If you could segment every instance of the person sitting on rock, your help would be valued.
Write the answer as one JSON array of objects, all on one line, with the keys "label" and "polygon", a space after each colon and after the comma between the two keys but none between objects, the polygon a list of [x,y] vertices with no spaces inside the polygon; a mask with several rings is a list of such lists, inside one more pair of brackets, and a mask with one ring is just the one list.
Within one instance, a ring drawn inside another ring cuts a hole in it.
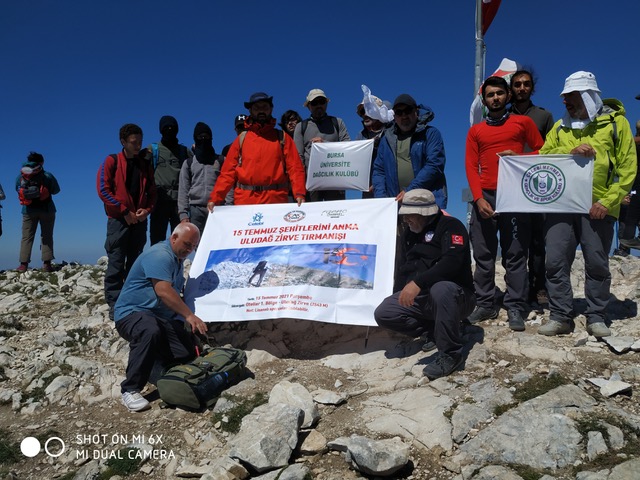
[{"label": "person sitting on rock", "polygon": [[183,261],[198,245],[200,238],[199,228],[191,223],[180,223],[174,230],[169,239],[158,243],[143,252],[136,260],[131,269],[116,303],[114,312],[115,326],[120,336],[130,343],[130,349],[125,381],[121,382],[122,402],[129,410],[135,412],[149,409],[149,403],[140,393],[149,379],[154,363],[170,361],[188,361],[196,356],[194,333],[206,334],[207,326],[183,301],[179,294],[184,285]]},{"label": "person sitting on rock", "polygon": [[422,372],[430,379],[447,376],[457,369],[463,362],[461,331],[461,321],[471,313],[475,306],[469,239],[465,226],[456,218],[444,215],[438,206],[432,192],[425,189],[414,189],[405,193],[398,213],[407,225],[403,238],[405,255],[404,262],[399,264],[397,284],[405,286],[401,290],[386,298],[375,310],[374,317],[379,326],[415,337],[433,331],[438,353],[434,361],[426,366]]}]

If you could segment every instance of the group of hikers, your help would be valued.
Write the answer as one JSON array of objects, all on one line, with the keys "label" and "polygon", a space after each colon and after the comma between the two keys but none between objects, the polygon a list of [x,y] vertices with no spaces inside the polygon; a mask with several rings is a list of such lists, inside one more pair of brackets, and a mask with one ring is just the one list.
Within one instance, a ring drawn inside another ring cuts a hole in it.
[{"label": "group of hikers", "polygon": [[[447,213],[446,156],[442,134],[430,123],[435,114],[408,94],[399,94],[392,104],[369,94],[355,107],[364,127],[356,139],[374,139],[369,189],[362,197],[394,197],[399,204],[394,292],[375,309],[374,318],[380,326],[424,340],[423,351],[439,349],[423,372],[430,380],[448,375],[464,364],[461,321],[473,324],[497,317],[501,305],[507,311],[508,325],[515,332],[523,331],[529,311],[549,302],[549,320],[537,332],[546,336],[573,332],[573,295],[569,273],[579,244],[584,257],[587,331],[596,337],[610,336],[606,315],[611,280],[608,259],[621,206],[626,209],[617,254],[624,255],[640,244],[634,233],[640,216],[633,190],[636,177],[640,126],[635,140],[620,101],[601,98],[594,74],[582,71],[569,75],[561,92],[567,112],[555,124],[551,114],[531,102],[535,84],[533,73],[520,69],[508,79],[496,76],[488,77],[480,88],[486,119],[470,128],[466,140],[465,168],[473,202],[469,228]],[[131,344],[126,376],[121,386],[123,403],[131,412],[150,408],[142,393],[155,366],[187,360],[195,355],[193,333],[206,333],[206,325],[182,300],[183,260],[197,248],[205,223],[216,206],[345,200],[345,190],[306,190],[305,183],[313,143],[350,141],[343,119],[326,114],[330,99],[322,89],[311,89],[302,105],[310,111],[305,120],[294,110],[285,111],[277,127],[272,96],[258,91],[243,104],[248,113],[234,117],[237,138],[219,153],[213,148],[211,127],[199,121],[194,128],[191,147],[178,143],[178,121],[168,114],[159,121],[160,141],[143,148],[143,130],[135,124],[124,124],[118,132],[122,150],[105,158],[97,172],[96,187],[108,218],[105,245],[108,260],[104,281],[105,299],[118,333]],[[593,204],[589,213],[495,213],[499,161],[501,155],[568,154],[594,159]],[[51,196],[60,191],[56,178],[42,168],[44,157],[32,151],[16,183],[23,207],[23,234],[19,271],[27,271],[36,227],[41,223],[43,269],[51,270],[55,208]],[[499,245],[506,276],[504,298],[497,294],[494,274]],[[38,193],[30,192],[29,176],[41,179]],[[151,248],[144,250],[148,222]]]}]

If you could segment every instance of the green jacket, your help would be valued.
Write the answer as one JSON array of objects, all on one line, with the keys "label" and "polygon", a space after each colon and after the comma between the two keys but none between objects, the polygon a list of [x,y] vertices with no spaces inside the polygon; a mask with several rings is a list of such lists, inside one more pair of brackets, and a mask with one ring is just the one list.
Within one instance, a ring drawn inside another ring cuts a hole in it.
[{"label": "green jacket", "polygon": [[[582,144],[589,144],[596,152],[594,166],[592,196],[594,203],[599,202],[608,209],[608,214],[617,218],[620,210],[620,204],[625,195],[629,193],[635,179],[637,168],[637,160],[634,139],[629,123],[625,116],[625,110],[623,104],[615,99],[604,99],[602,113],[583,129],[572,129],[562,125],[563,121],[559,120],[547,134],[544,146],[540,150],[539,154],[569,154],[572,149]],[[614,130],[614,121],[616,125]]]}]

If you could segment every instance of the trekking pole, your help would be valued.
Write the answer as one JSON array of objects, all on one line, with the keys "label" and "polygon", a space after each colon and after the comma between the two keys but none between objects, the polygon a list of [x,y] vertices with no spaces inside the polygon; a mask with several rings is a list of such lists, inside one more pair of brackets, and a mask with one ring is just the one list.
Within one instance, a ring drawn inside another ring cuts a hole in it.
[{"label": "trekking pole", "polygon": [[369,333],[369,331],[370,327],[368,325],[366,332],[364,346],[365,350],[367,348]]}]

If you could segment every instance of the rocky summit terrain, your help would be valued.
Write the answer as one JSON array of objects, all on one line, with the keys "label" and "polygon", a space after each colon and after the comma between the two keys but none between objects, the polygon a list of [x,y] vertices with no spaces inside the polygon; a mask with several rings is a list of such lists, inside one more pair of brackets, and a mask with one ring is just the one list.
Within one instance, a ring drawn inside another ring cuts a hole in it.
[{"label": "rocky summit terrain", "polygon": [[130,414],[120,402],[120,388],[129,348],[112,327],[102,293],[104,258],[94,266],[63,264],[54,273],[0,271],[0,479],[155,479],[200,478],[206,480],[264,479],[297,480],[403,479],[508,480],[553,479],[608,480],[640,479],[640,405],[637,398],[640,381],[640,323],[638,319],[640,259],[612,257],[613,295],[609,311],[613,336],[599,341],[584,332],[583,261],[579,252],[573,270],[577,327],[572,335],[545,337],[535,333],[548,314],[530,314],[525,332],[515,333],[508,329],[504,310],[497,320],[465,326],[466,358],[464,369],[430,383],[422,374],[423,366],[433,360],[434,352],[422,353],[420,341],[380,330],[290,319],[210,324],[209,344],[241,347],[247,351],[250,377],[227,390],[213,408],[198,413],[162,407],[153,385],[144,392],[152,402],[152,409]]}]

